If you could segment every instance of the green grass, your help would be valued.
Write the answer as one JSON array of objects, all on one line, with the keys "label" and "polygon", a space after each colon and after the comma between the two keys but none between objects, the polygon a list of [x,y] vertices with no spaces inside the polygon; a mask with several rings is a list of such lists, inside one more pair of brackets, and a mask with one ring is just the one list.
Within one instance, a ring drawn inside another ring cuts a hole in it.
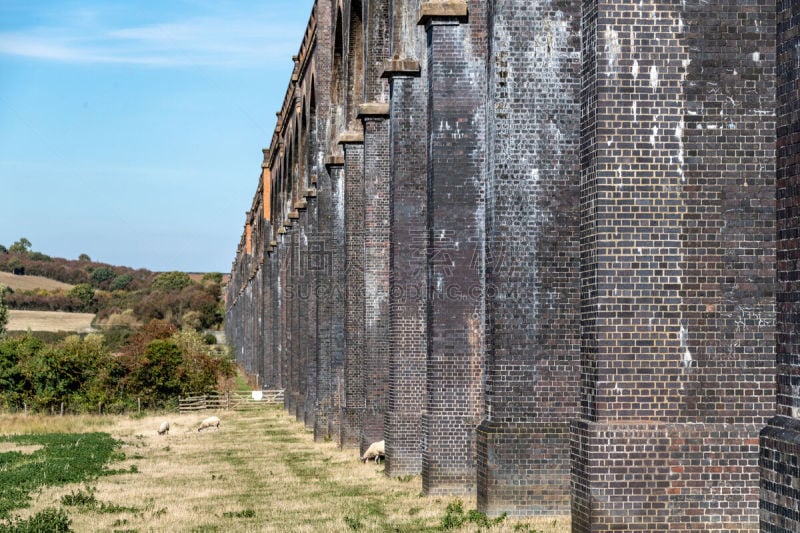
[{"label": "green grass", "polygon": [[12,442],[22,445],[37,445],[42,447],[30,454],[25,454],[18,451],[0,453],[0,519],[7,519],[10,515],[10,511],[27,506],[32,492],[42,487],[84,482],[112,472],[104,466],[120,455],[114,453],[121,443],[105,433],[82,433],[80,434],[54,434],[14,435],[0,437],[0,442]]}]

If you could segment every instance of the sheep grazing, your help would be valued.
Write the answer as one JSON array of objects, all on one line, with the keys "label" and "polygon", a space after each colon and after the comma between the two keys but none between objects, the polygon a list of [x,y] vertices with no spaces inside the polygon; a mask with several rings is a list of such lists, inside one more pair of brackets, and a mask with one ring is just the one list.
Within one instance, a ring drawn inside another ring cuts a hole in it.
[{"label": "sheep grazing", "polygon": [[214,415],[203,420],[198,428],[198,432],[204,429],[210,428],[212,427],[219,428],[220,424],[220,419]]},{"label": "sheep grazing", "polygon": [[163,421],[160,425],[158,431],[158,435],[163,435],[169,432],[170,426],[170,425],[169,421]]},{"label": "sheep grazing", "polygon": [[365,464],[369,459],[374,459],[375,463],[379,464],[381,459],[385,458],[385,442],[386,441],[382,440],[377,442],[372,443],[361,458],[361,459]]}]

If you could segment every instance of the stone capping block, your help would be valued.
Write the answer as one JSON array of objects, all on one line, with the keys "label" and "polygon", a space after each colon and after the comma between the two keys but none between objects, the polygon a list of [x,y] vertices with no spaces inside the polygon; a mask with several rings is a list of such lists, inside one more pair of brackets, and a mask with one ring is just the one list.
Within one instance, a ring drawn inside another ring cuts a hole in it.
[{"label": "stone capping block", "polygon": [[[286,233],[286,230],[284,226],[281,226],[278,230],[278,234],[283,235]],[[287,221],[283,224],[289,223],[289,226],[292,226],[291,225],[290,221]]]},{"label": "stone capping block", "polygon": [[384,61],[380,75],[381,78],[388,78],[396,76],[419,77],[421,70],[419,62],[417,60],[406,58],[401,58],[397,57]]},{"label": "stone capping block", "polygon": [[344,159],[343,155],[328,155],[325,159],[325,167],[340,166],[344,166]]},{"label": "stone capping block", "polygon": [[271,240],[269,244],[271,248],[272,247],[277,247],[278,245],[278,241],[276,240]]},{"label": "stone capping block", "polygon": [[299,219],[299,213],[297,210],[297,206],[295,206],[295,210],[293,210],[290,214],[289,212],[288,218],[291,220],[295,220]]},{"label": "stone capping block", "polygon": [[468,15],[468,9],[466,0],[434,0],[423,3],[420,8],[420,12],[418,24],[423,25],[432,19],[441,18],[447,18],[466,19]]},{"label": "stone capping block", "polygon": [[304,196],[307,198],[313,198],[317,197],[317,190],[313,188],[307,188],[305,191]]},{"label": "stone capping block", "polygon": [[390,107],[388,102],[372,102],[361,104],[358,109],[357,115],[359,118],[380,117],[388,117],[390,113]]},{"label": "stone capping block", "polygon": [[356,144],[363,143],[364,137],[363,132],[351,131],[347,131],[342,133],[341,133],[337,142],[339,144]]},{"label": "stone capping block", "polygon": [[[302,199],[294,202],[294,206],[295,212],[298,210],[302,210],[307,208],[307,203],[305,199]],[[294,212],[289,216],[291,217]]]}]

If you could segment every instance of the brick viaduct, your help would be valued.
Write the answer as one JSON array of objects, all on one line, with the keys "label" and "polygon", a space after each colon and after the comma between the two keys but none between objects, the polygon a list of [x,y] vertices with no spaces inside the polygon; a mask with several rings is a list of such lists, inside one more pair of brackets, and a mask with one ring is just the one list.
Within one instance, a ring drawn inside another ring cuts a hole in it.
[{"label": "brick viaduct", "polygon": [[574,531],[764,531],[800,531],[800,186],[797,175],[800,134],[800,7],[794,2],[675,0],[317,0],[300,48],[234,262],[228,291],[227,328],[239,362],[267,388],[286,388],[285,408],[322,438],[358,449],[385,438],[388,477],[421,473],[425,494],[477,494],[479,509],[491,514],[572,514]]}]

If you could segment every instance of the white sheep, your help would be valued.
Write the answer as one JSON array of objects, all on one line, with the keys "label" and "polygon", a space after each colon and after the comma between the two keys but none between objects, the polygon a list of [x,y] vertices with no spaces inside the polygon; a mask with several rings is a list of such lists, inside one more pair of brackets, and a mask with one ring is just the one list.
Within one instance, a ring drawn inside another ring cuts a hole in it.
[{"label": "white sheep", "polygon": [[158,431],[158,435],[163,435],[169,432],[170,426],[170,422],[168,421],[162,421],[160,425]]},{"label": "white sheep", "polygon": [[380,463],[380,460],[385,457],[385,442],[386,441],[382,440],[377,442],[372,443],[361,458],[361,459],[365,464],[367,460],[374,459],[376,463]]},{"label": "white sheep", "polygon": [[198,428],[198,432],[204,429],[214,427],[219,429],[220,423],[220,419],[216,416],[212,416],[203,420]]}]

